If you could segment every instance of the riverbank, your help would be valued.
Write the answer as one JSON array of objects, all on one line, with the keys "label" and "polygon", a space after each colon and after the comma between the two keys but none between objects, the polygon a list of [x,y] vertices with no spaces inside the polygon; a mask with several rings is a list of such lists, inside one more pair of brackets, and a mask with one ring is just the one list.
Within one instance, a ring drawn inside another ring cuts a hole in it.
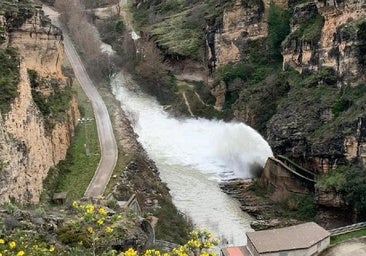
[{"label": "riverbank", "polygon": [[236,179],[220,184],[220,188],[226,193],[239,201],[241,209],[257,219],[251,223],[251,227],[255,230],[260,230],[285,227],[286,226],[294,225],[309,221],[314,221],[327,230],[352,224],[352,222],[347,211],[342,211],[330,208],[323,208],[315,204],[314,199],[311,195],[305,195],[301,196],[297,195],[291,195],[288,199],[281,201],[273,201],[270,197],[271,194],[265,189],[257,185],[255,180],[250,180]]},{"label": "riverbank", "polygon": [[233,197],[238,200],[241,206],[239,207],[245,212],[246,212],[255,218],[257,220],[251,221],[251,227],[255,230],[261,230],[274,228],[278,228],[287,226],[294,225],[301,223],[302,221],[294,218],[284,217],[283,209],[279,204],[272,201],[267,194],[266,190],[256,186],[256,185],[254,180],[250,179],[245,180],[241,179],[236,179],[226,182],[220,183],[220,188],[227,194]]},{"label": "riverbank", "polygon": [[120,201],[128,200],[131,195],[135,193],[142,210],[145,216],[153,216],[159,219],[155,227],[156,238],[172,242],[181,243],[186,240],[191,227],[183,215],[177,210],[172,201],[172,198],[166,185],[160,178],[159,171],[154,162],[150,159],[142,145],[137,141],[137,136],[132,127],[127,115],[122,109],[118,100],[116,100],[108,84],[98,89],[109,111],[111,120],[119,151],[117,166],[114,172],[105,192],[105,196]]}]

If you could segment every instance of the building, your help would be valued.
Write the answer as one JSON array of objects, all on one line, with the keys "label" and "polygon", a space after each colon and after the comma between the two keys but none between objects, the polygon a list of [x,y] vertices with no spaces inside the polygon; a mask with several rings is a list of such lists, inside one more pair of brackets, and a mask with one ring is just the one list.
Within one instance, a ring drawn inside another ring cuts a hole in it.
[{"label": "building", "polygon": [[251,255],[248,250],[245,246],[232,246],[234,247],[229,247],[221,248],[221,256],[251,256]]},{"label": "building", "polygon": [[330,233],[315,223],[312,222],[302,224],[284,228],[251,232],[246,232],[247,240],[247,248],[253,256],[312,256],[317,254],[328,246],[330,242]]}]

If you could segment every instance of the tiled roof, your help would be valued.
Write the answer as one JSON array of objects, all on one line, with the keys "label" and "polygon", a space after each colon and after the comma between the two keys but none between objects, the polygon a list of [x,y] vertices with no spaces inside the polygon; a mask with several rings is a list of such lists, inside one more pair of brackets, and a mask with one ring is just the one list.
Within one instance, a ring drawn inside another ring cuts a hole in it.
[{"label": "tiled roof", "polygon": [[250,254],[245,246],[233,246],[235,247],[230,247],[222,248],[221,250],[223,255],[226,256],[248,256],[252,255]]},{"label": "tiled roof", "polygon": [[308,248],[331,235],[330,233],[315,223],[313,222],[309,222],[302,224],[288,227],[284,228],[251,232],[247,232],[246,235],[257,251],[259,253],[265,253],[272,252],[293,250],[300,249],[304,249]]}]

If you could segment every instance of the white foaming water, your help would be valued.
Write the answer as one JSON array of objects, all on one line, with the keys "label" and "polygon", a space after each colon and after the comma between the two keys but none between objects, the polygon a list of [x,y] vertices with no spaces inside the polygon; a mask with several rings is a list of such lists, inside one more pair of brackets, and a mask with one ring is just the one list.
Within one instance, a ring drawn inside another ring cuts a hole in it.
[{"label": "white foaming water", "polygon": [[220,121],[212,121],[204,119],[177,119],[170,117],[154,99],[140,92],[137,86],[122,74],[118,74],[112,82],[113,93],[120,102],[123,109],[129,116],[135,131],[139,136],[139,140],[149,155],[156,163],[163,181],[167,183],[173,197],[174,202],[178,209],[187,214],[196,225],[208,228],[218,237],[227,240],[229,244],[242,245],[246,243],[245,232],[250,230],[250,216],[242,212],[237,201],[228,196],[220,190],[217,181],[233,178],[251,178],[250,167],[254,164],[263,166],[268,156],[272,155],[269,145],[256,131],[241,123],[227,123]]}]

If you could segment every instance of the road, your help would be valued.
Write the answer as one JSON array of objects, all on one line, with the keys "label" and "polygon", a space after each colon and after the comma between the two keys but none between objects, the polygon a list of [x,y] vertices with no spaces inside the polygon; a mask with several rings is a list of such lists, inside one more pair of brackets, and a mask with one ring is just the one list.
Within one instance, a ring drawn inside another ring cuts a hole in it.
[{"label": "road", "polygon": [[[76,78],[89,99],[92,105],[96,121],[101,151],[101,159],[93,177],[84,195],[87,198],[96,198],[102,196],[109,181],[117,162],[118,152],[117,146],[109,114],[103,100],[94,85],[87,73],[83,64],[69,37],[63,29],[64,45],[64,49],[74,71]],[[51,18],[53,24],[61,28],[58,18],[58,13],[48,7],[43,6],[44,13]]]}]

